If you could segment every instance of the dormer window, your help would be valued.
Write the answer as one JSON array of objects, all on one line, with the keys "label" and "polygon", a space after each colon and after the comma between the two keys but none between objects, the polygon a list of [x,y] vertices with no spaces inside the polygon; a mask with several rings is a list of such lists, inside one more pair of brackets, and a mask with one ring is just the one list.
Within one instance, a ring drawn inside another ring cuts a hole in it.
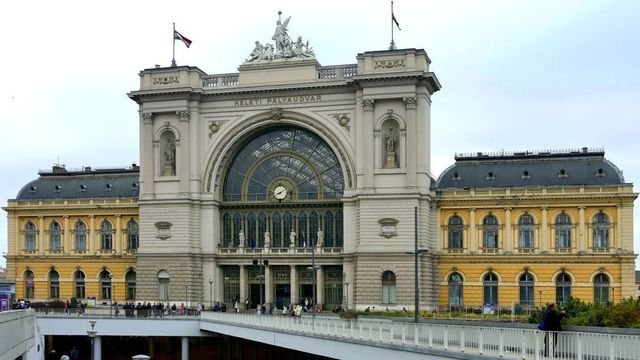
[{"label": "dormer window", "polygon": [[37,187],[35,186],[30,186],[30,189],[29,189],[31,193],[33,193],[37,192]]},{"label": "dormer window", "polygon": [[109,183],[107,183],[105,187],[106,192],[107,191],[111,191],[113,187],[113,185]]},{"label": "dormer window", "polygon": [[59,185],[55,185],[54,188],[54,192],[60,192],[62,188],[63,187]]},{"label": "dormer window", "polygon": [[596,172],[596,177],[604,177],[606,176],[606,172],[601,168],[598,168]]},{"label": "dormer window", "polygon": [[521,180],[522,179],[526,180],[531,179],[531,176],[529,171],[528,170],[524,170],[521,176]]},{"label": "dormer window", "polygon": [[136,191],[137,191],[139,186],[138,183],[134,182],[131,185],[131,190]]},{"label": "dormer window", "polygon": [[456,172],[453,174],[452,181],[458,181],[460,180],[460,176],[458,172]]},{"label": "dormer window", "polygon": [[565,169],[561,169],[558,174],[558,178],[567,178],[568,176],[568,174]]},{"label": "dormer window", "polygon": [[488,181],[493,180],[495,179],[495,175],[494,172],[488,172],[486,179]]},{"label": "dormer window", "polygon": [[79,187],[79,191],[81,192],[85,192],[87,190],[87,186],[83,184],[82,183]]}]

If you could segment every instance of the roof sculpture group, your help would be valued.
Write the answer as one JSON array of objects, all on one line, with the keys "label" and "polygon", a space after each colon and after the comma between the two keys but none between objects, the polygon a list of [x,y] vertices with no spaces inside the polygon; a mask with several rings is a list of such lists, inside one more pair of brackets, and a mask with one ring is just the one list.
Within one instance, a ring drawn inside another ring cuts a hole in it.
[{"label": "roof sculpture group", "polygon": [[314,58],[315,55],[307,40],[305,43],[300,35],[294,42],[289,35],[287,27],[291,17],[288,17],[283,23],[281,20],[282,11],[278,11],[279,18],[276,23],[276,29],[272,38],[275,44],[267,43],[263,45],[258,41],[255,42],[255,47],[245,62],[248,63],[253,63],[267,61],[271,61],[275,59],[304,58]]}]

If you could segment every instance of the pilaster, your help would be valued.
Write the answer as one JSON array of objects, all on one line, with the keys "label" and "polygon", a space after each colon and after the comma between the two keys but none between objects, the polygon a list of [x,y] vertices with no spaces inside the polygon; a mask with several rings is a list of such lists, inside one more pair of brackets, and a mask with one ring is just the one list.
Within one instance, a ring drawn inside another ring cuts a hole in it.
[{"label": "pilaster", "polygon": [[240,300],[243,300],[247,298],[248,289],[247,288],[247,272],[245,268],[245,265],[239,265],[240,288],[240,295],[239,293]]},{"label": "pilaster", "polygon": [[290,304],[295,304],[298,298],[298,285],[297,270],[296,265],[290,265],[290,277],[291,289],[290,294],[291,298],[290,300]]},{"label": "pilaster", "polygon": [[[374,99],[363,99],[361,104],[363,111],[363,129],[362,133],[363,139],[361,143],[363,149],[357,149],[366,154],[373,154],[373,145],[371,140],[373,137],[373,131]],[[364,187],[369,189],[373,188],[374,158],[365,156],[365,163],[361,165],[364,167]]]},{"label": "pilaster", "polygon": [[542,216],[541,223],[540,247],[540,252],[545,252],[549,250],[549,243],[550,239],[548,223],[548,207],[541,207]]},{"label": "pilaster", "polygon": [[273,300],[272,299],[273,290],[272,289],[272,280],[271,267],[267,265],[268,266],[264,266],[264,270],[265,272],[264,274],[265,294],[264,300],[266,304],[272,304]]},{"label": "pilaster", "polygon": [[325,290],[324,283],[324,277],[323,266],[318,266],[318,268],[316,271],[316,303],[322,305],[324,302],[325,297],[324,294]]},{"label": "pilaster", "polygon": [[407,173],[407,186],[410,187],[415,188],[417,183],[417,173],[416,171],[418,158],[424,153],[419,153],[421,141],[417,128],[416,119],[416,97],[405,97],[403,99],[406,109],[406,135],[407,140],[406,147],[400,150],[406,152],[406,164],[400,164],[401,167],[406,167]]},{"label": "pilaster", "polygon": [[512,252],[513,250],[513,234],[512,227],[511,212],[512,208],[506,206],[505,211],[505,234],[504,251],[507,252]]},{"label": "pilaster", "polygon": [[476,209],[474,208],[470,208],[469,211],[470,211],[469,232],[469,251],[472,252],[476,252],[477,254],[478,248],[477,236],[476,221]]},{"label": "pilaster", "polygon": [[577,239],[577,248],[578,252],[585,251],[588,246],[587,241],[587,237],[585,233],[586,226],[585,217],[585,206],[579,206],[579,221]]}]

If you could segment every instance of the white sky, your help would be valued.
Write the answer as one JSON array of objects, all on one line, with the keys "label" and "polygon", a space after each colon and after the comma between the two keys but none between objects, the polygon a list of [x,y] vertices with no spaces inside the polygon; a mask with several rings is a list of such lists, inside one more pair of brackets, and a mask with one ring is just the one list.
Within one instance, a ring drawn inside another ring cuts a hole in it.
[{"label": "white sky", "polygon": [[[15,197],[23,185],[36,178],[38,169],[46,169],[58,161],[73,169],[83,166],[124,166],[139,162],[137,105],[126,97],[127,92],[139,88],[138,71],[156,64],[170,65],[173,21],[177,30],[194,42],[190,49],[176,43],[177,64],[197,66],[208,73],[234,72],[253,48],[254,41],[270,41],[279,9],[291,18],[289,33],[309,40],[322,66],[356,62],[358,52],[387,49],[390,38],[389,0],[356,1],[164,1],[37,1],[5,1],[0,12],[2,82],[0,86],[0,122],[3,135],[0,144],[0,205]],[[403,30],[394,32],[398,48],[425,48],[433,62],[431,66],[444,88],[432,97],[432,172],[436,177],[453,162],[454,152],[465,152],[556,148],[605,147],[606,157],[623,170],[626,182],[640,183],[640,124],[640,1],[617,1],[525,0],[517,1],[395,0],[395,14]],[[0,252],[7,252],[6,213],[0,216]],[[640,251],[640,210],[635,210],[635,250]]]}]

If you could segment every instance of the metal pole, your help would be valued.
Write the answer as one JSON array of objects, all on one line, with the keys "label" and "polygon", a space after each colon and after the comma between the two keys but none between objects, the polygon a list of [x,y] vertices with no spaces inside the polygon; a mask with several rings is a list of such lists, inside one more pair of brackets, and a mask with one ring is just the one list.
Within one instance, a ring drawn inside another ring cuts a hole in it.
[{"label": "metal pole", "polygon": [[209,281],[210,287],[210,309],[214,308],[213,307],[212,302],[212,287],[213,281],[210,277]]},{"label": "metal pole", "polygon": [[349,282],[347,282],[345,283],[346,287],[346,306],[345,310],[348,310],[349,301],[348,296],[349,292],[348,290],[349,286]]},{"label": "metal pole", "polygon": [[109,290],[110,308],[110,318],[112,317],[113,301],[112,288],[112,278],[113,278],[112,274],[109,274],[108,277],[110,281],[109,284]]},{"label": "metal pole", "polygon": [[415,297],[415,315],[414,320],[417,324],[419,316],[419,290],[418,269],[418,253],[419,255],[418,246],[418,223],[417,225],[418,217],[418,210],[417,205],[414,209],[414,267],[415,277],[414,275]]},{"label": "metal pole", "polygon": [[263,261],[261,257],[261,252],[259,255],[259,292],[260,304],[258,304],[260,311],[263,303],[263,294],[262,281],[264,276],[263,273]]},{"label": "metal pole", "polygon": [[312,246],[312,269],[313,273],[311,274],[313,275],[312,282],[313,284],[312,293],[313,298],[312,303],[312,328],[314,332],[315,330],[315,319],[316,313],[315,315],[316,307],[316,277],[315,256],[315,240]]}]

